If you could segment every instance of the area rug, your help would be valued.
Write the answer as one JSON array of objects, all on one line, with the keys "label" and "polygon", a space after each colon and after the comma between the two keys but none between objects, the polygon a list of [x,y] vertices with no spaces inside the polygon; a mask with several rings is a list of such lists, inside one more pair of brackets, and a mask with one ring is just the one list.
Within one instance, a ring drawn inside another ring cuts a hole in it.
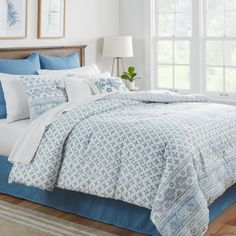
[{"label": "area rug", "polygon": [[102,231],[79,224],[64,220],[51,216],[41,213],[16,205],[2,201],[0,201],[0,236],[114,236],[114,234],[110,234]]}]

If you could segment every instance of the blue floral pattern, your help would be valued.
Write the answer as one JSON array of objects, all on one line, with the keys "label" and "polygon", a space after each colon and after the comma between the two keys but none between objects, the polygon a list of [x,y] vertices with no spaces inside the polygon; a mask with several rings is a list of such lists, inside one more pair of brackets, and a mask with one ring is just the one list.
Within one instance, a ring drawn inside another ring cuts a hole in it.
[{"label": "blue floral pattern", "polygon": [[88,82],[95,94],[102,94],[118,92],[122,93],[123,92],[127,92],[128,90],[125,86],[123,82],[120,78],[115,77],[111,77],[109,78],[91,78],[87,79]]},{"label": "blue floral pattern", "polygon": [[25,91],[29,106],[30,112],[30,118],[33,119],[37,118],[45,112],[59,105],[68,101],[63,78],[47,78],[35,76],[22,76],[21,78]]},{"label": "blue floral pattern", "polygon": [[77,107],[75,110],[65,113],[49,126],[43,137],[31,165],[14,164],[8,181],[24,184],[51,191],[56,187],[74,191],[78,191],[103,197],[116,199],[147,208],[151,210],[151,219],[162,236],[200,236],[206,230],[209,221],[208,206],[228,188],[236,182],[236,107],[209,103],[207,97],[196,95],[190,95],[184,96],[167,94],[144,93],[129,93],[114,95],[93,103]]}]

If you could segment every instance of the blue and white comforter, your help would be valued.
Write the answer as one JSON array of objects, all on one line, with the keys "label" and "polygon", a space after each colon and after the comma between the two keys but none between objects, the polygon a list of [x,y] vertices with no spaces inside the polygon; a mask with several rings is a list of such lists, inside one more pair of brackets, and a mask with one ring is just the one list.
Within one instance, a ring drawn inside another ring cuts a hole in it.
[{"label": "blue and white comforter", "polygon": [[232,106],[220,105],[208,103],[205,97],[194,95],[189,96],[171,95],[166,95],[155,93],[136,93],[132,94],[113,95],[87,105],[80,106],[63,114],[47,128],[32,162],[28,165],[18,163],[14,165],[9,178],[9,182],[16,182],[46,190],[52,191],[55,186],[64,189],[78,191],[107,198],[117,199],[151,209],[151,219],[162,235],[193,235],[200,236],[206,229],[209,221],[208,206],[228,188],[236,182],[236,108]]}]

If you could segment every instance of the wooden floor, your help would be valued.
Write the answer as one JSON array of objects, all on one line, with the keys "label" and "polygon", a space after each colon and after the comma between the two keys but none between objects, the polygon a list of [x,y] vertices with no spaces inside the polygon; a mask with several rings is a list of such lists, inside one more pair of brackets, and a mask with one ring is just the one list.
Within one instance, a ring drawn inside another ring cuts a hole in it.
[{"label": "wooden floor", "polygon": [[[82,217],[67,213],[47,207],[34,203],[2,194],[0,194],[0,200],[2,200],[11,203],[34,210],[50,215],[67,220],[74,222],[77,222],[83,225],[98,229],[111,233],[121,236],[141,236],[141,234],[136,233],[123,229],[118,228],[113,226],[101,223],[91,220]],[[205,236],[236,236],[236,203],[230,208],[228,209],[210,225],[207,232]]]}]

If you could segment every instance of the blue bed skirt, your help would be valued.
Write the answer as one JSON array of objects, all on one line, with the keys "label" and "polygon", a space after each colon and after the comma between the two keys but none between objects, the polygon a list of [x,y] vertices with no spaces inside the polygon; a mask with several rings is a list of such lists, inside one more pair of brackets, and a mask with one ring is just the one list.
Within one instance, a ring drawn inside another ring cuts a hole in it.
[{"label": "blue bed skirt", "polygon": [[[6,157],[0,156],[0,192],[45,205],[67,212],[74,213],[81,216],[123,228],[133,231],[149,235],[160,236],[150,219],[150,210],[120,201],[102,198],[78,192],[56,189],[52,192],[43,191],[32,187],[28,187],[18,184],[8,184],[8,178],[12,165],[8,162]],[[210,222],[216,219],[224,210],[232,205],[236,200],[236,185],[234,185],[221,197],[214,202],[210,207]]]}]

